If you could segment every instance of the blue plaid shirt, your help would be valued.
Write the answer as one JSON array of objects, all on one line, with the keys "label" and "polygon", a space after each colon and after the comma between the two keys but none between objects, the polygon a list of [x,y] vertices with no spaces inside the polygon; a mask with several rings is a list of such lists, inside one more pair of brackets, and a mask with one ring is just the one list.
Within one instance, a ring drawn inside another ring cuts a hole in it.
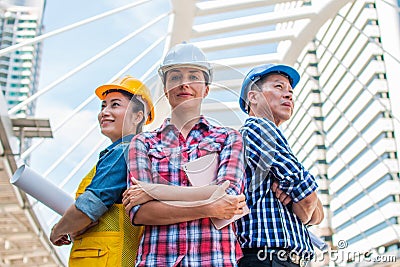
[{"label": "blue plaid shirt", "polygon": [[299,202],[318,188],[314,178],[302,165],[293,154],[286,139],[274,123],[267,119],[263,118],[249,117],[240,130],[242,134],[245,147],[246,171],[246,177],[245,191],[247,204],[251,212],[236,222],[238,238],[242,248],[260,248],[266,246],[269,251],[275,251],[281,249],[293,251],[297,254],[307,253],[313,255],[313,249],[306,226],[301,221],[293,212],[291,205],[285,206],[277,199],[270,188],[274,180],[279,181],[280,189],[290,196],[294,202]]}]

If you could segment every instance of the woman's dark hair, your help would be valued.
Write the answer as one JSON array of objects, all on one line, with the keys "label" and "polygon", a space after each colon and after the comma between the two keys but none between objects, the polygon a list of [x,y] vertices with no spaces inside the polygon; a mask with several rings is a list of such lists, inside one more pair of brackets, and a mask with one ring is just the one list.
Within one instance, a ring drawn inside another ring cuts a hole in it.
[{"label": "woman's dark hair", "polygon": [[138,99],[137,99],[135,95],[127,91],[120,89],[109,89],[103,93],[104,96],[108,95],[110,93],[114,92],[118,92],[122,94],[127,97],[127,99],[131,101],[134,104],[132,108],[133,112],[136,113],[140,111],[142,111],[144,115],[142,120],[137,126],[136,132],[135,134],[142,132],[143,126],[145,122],[146,118],[144,103]]}]

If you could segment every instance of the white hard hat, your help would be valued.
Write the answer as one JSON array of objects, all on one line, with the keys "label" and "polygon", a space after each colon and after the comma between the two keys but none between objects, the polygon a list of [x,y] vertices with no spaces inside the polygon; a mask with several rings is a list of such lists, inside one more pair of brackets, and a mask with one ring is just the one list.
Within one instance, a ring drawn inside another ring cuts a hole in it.
[{"label": "white hard hat", "polygon": [[187,67],[196,68],[202,70],[208,75],[209,81],[207,82],[211,83],[212,79],[212,68],[210,63],[208,62],[204,53],[201,49],[196,46],[192,44],[183,43],[173,46],[168,52],[160,66],[158,72],[164,84],[164,77],[166,72],[172,69],[179,67]]}]

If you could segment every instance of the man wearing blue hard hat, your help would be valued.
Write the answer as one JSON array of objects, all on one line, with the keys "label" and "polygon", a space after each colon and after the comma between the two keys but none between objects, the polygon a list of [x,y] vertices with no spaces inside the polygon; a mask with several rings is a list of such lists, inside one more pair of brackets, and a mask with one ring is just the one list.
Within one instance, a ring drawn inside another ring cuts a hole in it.
[{"label": "man wearing blue hard hat", "polygon": [[240,108],[250,116],[240,130],[245,146],[246,158],[246,177],[245,194],[250,213],[236,222],[238,239],[241,245],[244,256],[239,263],[239,267],[250,266],[305,266],[313,256],[313,248],[306,225],[320,224],[324,216],[321,203],[316,195],[317,185],[315,179],[303,166],[297,159],[291,150],[285,137],[278,127],[292,116],[294,107],[293,90],[300,80],[300,74],[290,66],[271,64],[256,66],[247,74],[242,84],[241,95],[239,100]]}]

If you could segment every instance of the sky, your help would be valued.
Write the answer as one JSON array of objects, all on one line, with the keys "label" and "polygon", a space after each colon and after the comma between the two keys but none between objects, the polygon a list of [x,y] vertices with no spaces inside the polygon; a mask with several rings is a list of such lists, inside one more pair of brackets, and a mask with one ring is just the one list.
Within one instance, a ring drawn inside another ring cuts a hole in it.
[{"label": "sky", "polygon": [[[100,85],[109,82],[115,75],[166,31],[166,18],[154,27],[142,33],[59,84],[38,99],[36,116],[40,118],[50,118],[50,122],[54,132],[54,139],[45,141],[37,150],[46,153],[45,145],[49,146],[46,157],[32,157],[32,164],[36,164],[42,173],[47,168],[41,159],[58,154],[53,149],[69,147],[96,123],[100,101],[96,98],[76,115],[71,118],[61,127],[61,122],[65,121],[74,109],[89,97],[93,97],[95,88]],[[128,34],[136,30],[144,24],[168,10],[168,1],[150,1],[150,2],[115,15],[91,23],[44,40],[40,74],[39,91],[56,81]],[[51,0],[46,3],[43,22],[45,29],[44,33],[50,32],[121,6],[131,3],[131,1],[96,1],[92,0],[78,1],[55,1]],[[160,45],[135,66],[124,73],[140,77],[161,57],[164,45]],[[83,145],[80,150],[87,150],[97,142],[89,137],[87,142],[88,148]],[[57,144],[57,140],[63,140],[62,144]],[[99,133],[99,127],[93,131]]]}]

